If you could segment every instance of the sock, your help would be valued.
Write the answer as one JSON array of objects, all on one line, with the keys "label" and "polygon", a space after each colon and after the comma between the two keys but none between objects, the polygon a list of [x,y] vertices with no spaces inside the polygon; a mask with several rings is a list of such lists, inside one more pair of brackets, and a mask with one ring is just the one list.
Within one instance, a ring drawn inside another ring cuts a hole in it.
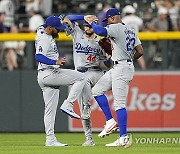
[{"label": "sock", "polygon": [[126,108],[122,108],[124,109],[120,109],[116,111],[118,122],[118,123],[120,130],[120,136],[122,136],[127,134],[127,113]]},{"label": "sock", "polygon": [[111,113],[107,98],[104,94],[103,95],[97,96],[94,97],[98,103],[98,104],[102,110],[106,118],[106,122],[107,121],[113,118]]}]

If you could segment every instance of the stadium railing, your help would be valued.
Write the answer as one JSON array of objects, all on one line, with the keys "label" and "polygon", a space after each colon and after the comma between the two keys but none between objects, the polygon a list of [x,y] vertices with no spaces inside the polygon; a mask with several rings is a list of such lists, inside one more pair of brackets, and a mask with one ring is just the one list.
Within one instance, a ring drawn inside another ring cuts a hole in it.
[{"label": "stadium railing", "polygon": [[[168,49],[168,41],[175,40],[180,40],[180,31],[176,31],[178,32],[141,32],[138,34],[141,41],[161,41],[163,44],[162,48],[162,52],[161,55],[163,60],[161,66],[162,69],[168,69]],[[31,42],[35,40],[36,33],[20,33],[16,34],[8,33],[4,33],[0,34],[0,41],[4,41],[15,40],[13,41],[20,40],[31,41]],[[72,37],[70,36],[67,37],[64,32],[60,32],[60,37],[56,40],[63,42],[68,42],[72,40]],[[28,65],[29,67],[32,65]],[[33,48],[32,46],[31,49]],[[30,61],[32,61],[31,59]]]},{"label": "stadium railing", "polygon": [[[179,40],[180,38],[180,31],[176,32],[140,32],[139,35],[140,40],[144,41],[149,40]],[[0,41],[16,40],[20,40],[31,41],[35,40],[35,35],[37,34],[33,33],[20,33],[16,34],[8,33],[3,33],[1,34],[0,35]],[[70,36],[67,37],[65,34],[66,33],[61,32],[60,35],[59,39],[57,40],[62,41],[71,41],[72,39],[72,37]]]}]

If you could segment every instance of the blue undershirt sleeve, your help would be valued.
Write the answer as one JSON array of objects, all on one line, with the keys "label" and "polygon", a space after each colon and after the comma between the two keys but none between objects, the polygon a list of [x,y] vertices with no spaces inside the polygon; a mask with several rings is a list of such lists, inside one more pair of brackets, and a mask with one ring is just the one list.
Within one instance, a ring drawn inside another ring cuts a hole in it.
[{"label": "blue undershirt sleeve", "polygon": [[69,15],[67,16],[68,18],[71,22],[74,22],[78,20],[84,20],[84,16],[82,15]]},{"label": "blue undershirt sleeve", "polygon": [[56,60],[54,60],[50,59],[45,56],[41,54],[36,54],[35,57],[36,61],[46,64],[51,65],[55,65],[56,64]]},{"label": "blue undershirt sleeve", "polygon": [[91,25],[94,31],[97,35],[104,36],[106,37],[108,33],[106,29],[107,28],[101,27],[103,26],[98,25],[94,22],[93,21]]}]

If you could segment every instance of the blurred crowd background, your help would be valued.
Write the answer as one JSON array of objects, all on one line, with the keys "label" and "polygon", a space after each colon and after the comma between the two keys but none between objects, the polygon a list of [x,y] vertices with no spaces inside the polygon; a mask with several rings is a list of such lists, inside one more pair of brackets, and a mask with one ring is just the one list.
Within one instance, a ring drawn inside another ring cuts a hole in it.
[{"label": "blurred crowd background", "polygon": [[[107,24],[100,21],[105,17],[105,13],[109,8],[114,7],[121,11],[122,19],[124,23],[130,26],[138,32],[148,32],[171,31],[180,31],[180,0],[125,0],[123,1],[113,0],[46,0],[0,0],[0,33],[17,33],[24,32],[22,33],[36,32],[37,27],[44,23],[46,17],[50,15],[71,14],[84,14],[82,15],[92,14],[98,16],[98,23],[103,26]],[[138,70],[176,70],[180,69],[180,40],[165,40],[161,41],[142,41],[144,48],[144,56],[141,62],[135,62],[136,68]],[[19,69],[27,69],[29,64],[28,59],[29,52],[33,54],[35,53],[34,42],[20,41],[0,41],[0,70],[7,70],[11,71]],[[64,67],[73,69],[72,42],[57,41],[59,51],[62,56],[66,56],[68,60]],[[32,65],[31,69],[36,69],[36,63],[32,57],[31,58]],[[166,54],[166,56],[162,55]]]}]

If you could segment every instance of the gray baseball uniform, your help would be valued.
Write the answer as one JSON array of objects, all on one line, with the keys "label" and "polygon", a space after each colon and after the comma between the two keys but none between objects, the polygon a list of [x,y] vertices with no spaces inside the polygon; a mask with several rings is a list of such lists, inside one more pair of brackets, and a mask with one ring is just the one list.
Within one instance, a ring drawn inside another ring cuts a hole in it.
[{"label": "gray baseball uniform", "polygon": [[[112,57],[111,57],[114,62],[114,65],[112,69],[105,73],[93,88],[92,91],[93,96],[98,96],[104,94],[104,92],[112,89],[113,94],[114,98],[114,106],[115,110],[118,110],[126,107],[126,100],[128,92],[129,84],[133,77],[134,73],[133,57],[135,50],[134,52],[134,47],[141,43],[135,32],[130,28],[126,25],[122,23],[117,23],[119,24],[112,24],[106,27],[108,34],[108,36],[111,40],[113,46]],[[126,39],[121,39],[124,38]]]},{"label": "gray baseball uniform", "polygon": [[87,85],[89,89],[83,91],[78,100],[82,117],[83,118],[82,122],[85,133],[86,138],[92,137],[91,126],[90,116],[90,112],[86,112],[90,110],[90,105],[89,103],[91,95],[91,87],[93,87],[104,73],[103,72],[99,67],[101,60],[105,60],[105,56],[104,53],[98,43],[99,39],[97,36],[95,38],[91,39],[87,38],[85,33],[84,31],[80,29],[80,27],[75,24],[74,28],[73,41],[73,53],[75,69],[78,71],[83,72],[87,79]]},{"label": "gray baseball uniform", "polygon": [[[66,86],[72,85],[71,91],[70,91],[66,101],[71,102],[73,103],[79,96],[82,91],[83,88],[85,88],[86,80],[81,73],[74,70],[65,69],[61,69],[58,65],[49,65],[41,63],[39,63],[38,66],[38,74],[37,79],[40,87],[41,87],[45,104],[44,116],[44,120],[46,136],[46,141],[48,140],[52,140],[55,138],[54,131],[55,116],[59,98],[59,86],[64,85],[68,85]],[[41,54],[52,60],[58,60],[59,56],[58,50],[55,41],[52,37],[51,35],[47,35],[44,30],[44,26],[42,26],[38,28],[36,38],[35,40],[36,54]]]}]

